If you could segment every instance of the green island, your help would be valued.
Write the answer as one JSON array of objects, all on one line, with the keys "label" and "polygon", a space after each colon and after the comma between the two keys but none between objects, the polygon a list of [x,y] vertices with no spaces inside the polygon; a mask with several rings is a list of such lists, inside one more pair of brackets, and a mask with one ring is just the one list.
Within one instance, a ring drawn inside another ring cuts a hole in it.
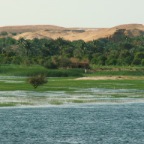
[{"label": "green island", "polygon": [[[11,106],[22,106],[53,105],[91,103],[102,103],[109,102],[113,103],[134,102],[143,102],[144,94],[144,44],[144,39],[143,35],[135,37],[128,37],[124,35],[124,30],[117,30],[114,35],[108,38],[103,38],[96,40],[85,42],[82,40],[70,41],[59,38],[55,40],[49,39],[40,39],[26,40],[22,38],[18,40],[8,37],[0,38],[0,107]],[[49,81],[41,86],[36,85],[34,90],[32,85],[28,82],[28,78],[39,75],[44,75]]]},{"label": "green island", "polygon": [[[143,102],[144,92],[143,88],[144,84],[143,67],[120,67],[116,71],[116,67],[112,67],[100,66],[95,69],[97,69],[96,73],[88,69],[86,74],[84,69],[57,69],[51,70],[53,69],[47,69],[41,66],[35,65],[31,66],[13,65],[1,65],[0,82],[0,107],[15,106],[39,106],[54,105],[71,104],[94,103],[104,103],[109,102],[113,103],[134,102],[140,101]],[[49,82],[35,89],[27,81],[28,77],[34,73],[43,73],[47,74],[51,73],[55,75],[47,78]],[[59,73],[62,74],[61,78],[54,76]],[[64,77],[62,73],[67,74],[67,77]],[[78,76],[75,75],[78,74]]]}]

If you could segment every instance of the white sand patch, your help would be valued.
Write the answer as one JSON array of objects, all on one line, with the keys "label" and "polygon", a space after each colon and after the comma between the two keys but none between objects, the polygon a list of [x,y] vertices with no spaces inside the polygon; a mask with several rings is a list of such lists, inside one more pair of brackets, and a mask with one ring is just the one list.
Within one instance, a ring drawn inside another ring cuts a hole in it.
[{"label": "white sand patch", "polygon": [[128,79],[144,79],[144,77],[128,76],[94,76],[92,77],[82,77],[74,79],[76,80],[115,80]]}]

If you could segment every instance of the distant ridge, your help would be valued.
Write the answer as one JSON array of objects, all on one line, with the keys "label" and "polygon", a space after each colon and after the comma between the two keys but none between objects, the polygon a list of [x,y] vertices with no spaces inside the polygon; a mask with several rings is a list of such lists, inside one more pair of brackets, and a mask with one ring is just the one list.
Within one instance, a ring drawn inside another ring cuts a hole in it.
[{"label": "distant ridge", "polygon": [[21,25],[19,26],[6,26],[0,27],[0,32],[4,31],[9,32],[21,33],[26,32],[33,32],[41,30],[52,29],[63,29],[63,27],[56,26],[52,25]]},{"label": "distant ridge", "polygon": [[[110,28],[66,28],[58,26],[50,25],[35,25],[17,26],[10,26],[0,27],[0,33],[2,32],[6,32],[9,34],[7,35],[16,39],[24,38],[25,39],[32,39],[36,38],[40,39],[43,38],[52,39],[56,39],[60,37],[71,41],[76,40],[80,40],[89,41],[112,36],[116,31],[120,29],[124,29],[125,30],[125,34],[132,37],[142,35],[144,35],[144,25],[142,24],[125,24],[117,26]],[[14,33],[15,33],[15,35],[11,34]],[[1,35],[0,37],[2,37]]]},{"label": "distant ridge", "polygon": [[122,24],[124,25],[119,25],[112,28],[121,29],[127,29],[125,30],[133,29],[137,29],[144,30],[144,25],[142,24]]}]

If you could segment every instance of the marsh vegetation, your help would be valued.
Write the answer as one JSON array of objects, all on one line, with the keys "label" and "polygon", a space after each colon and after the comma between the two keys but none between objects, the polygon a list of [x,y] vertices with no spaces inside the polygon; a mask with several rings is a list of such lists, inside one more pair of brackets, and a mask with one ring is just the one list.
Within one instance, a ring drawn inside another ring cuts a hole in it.
[{"label": "marsh vegetation", "polygon": [[[83,76],[83,78],[79,79],[75,77],[48,77],[49,83],[46,83],[42,86],[41,86],[34,90],[32,86],[27,82],[27,77],[9,76],[1,76],[0,85],[0,106],[19,106],[26,105],[24,106],[30,105],[34,106],[39,105],[60,105],[65,104],[65,105],[69,104],[96,103],[113,103],[136,102],[143,102],[144,94],[143,86],[144,84],[144,77],[140,76],[128,76],[125,80],[121,75],[121,78],[115,79],[110,79],[107,77],[108,79],[96,80],[93,78],[102,78],[102,76],[99,76],[91,77],[88,73],[89,77],[85,80]],[[113,77],[112,75],[110,78]]]}]

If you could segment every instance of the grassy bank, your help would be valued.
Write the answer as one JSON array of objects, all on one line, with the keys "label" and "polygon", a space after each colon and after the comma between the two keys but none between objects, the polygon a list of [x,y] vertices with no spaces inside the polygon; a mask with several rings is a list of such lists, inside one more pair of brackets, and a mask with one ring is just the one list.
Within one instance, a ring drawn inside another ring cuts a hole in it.
[{"label": "grassy bank", "polygon": [[23,65],[0,65],[0,75],[15,76],[30,76],[39,74],[43,74],[49,77],[74,77],[91,76],[144,76],[144,68],[142,67],[134,67],[124,66],[118,67],[110,66],[96,66],[92,69],[87,70],[87,72],[85,75],[84,69],[48,69],[39,65],[33,65],[29,66]]},{"label": "grassy bank", "polygon": [[[48,83],[35,89],[29,84],[26,81],[27,78],[21,77],[6,77],[2,79],[0,79],[0,107],[21,106],[25,106],[46,105],[53,105],[72,104],[93,103],[103,103],[108,102],[113,103],[134,102],[138,101],[139,103],[139,98],[144,98],[144,93],[143,88],[144,84],[144,80],[136,80],[138,79],[130,80],[78,80],[75,78],[69,78],[71,77],[65,78],[48,78]],[[123,99],[120,98],[125,98]]]},{"label": "grassy bank", "polygon": [[144,76],[144,67],[140,66],[132,66],[134,67],[130,66],[94,66],[92,70],[88,70],[90,71],[84,76]]},{"label": "grassy bank", "polygon": [[39,74],[43,74],[49,77],[73,77],[71,76],[78,77],[83,76],[84,72],[84,70],[82,69],[47,69],[41,66],[37,65],[26,66],[24,65],[0,65],[0,75],[15,76],[30,76]]},{"label": "grassy bank", "polygon": [[[83,69],[47,69],[41,66],[35,65],[31,66],[19,65],[1,65],[0,68],[0,75],[3,76],[30,76],[38,74],[44,74],[48,77],[56,77],[54,78],[49,78],[48,80],[48,84],[38,88],[38,90],[43,91],[51,90],[54,91],[64,90],[65,91],[70,91],[75,88],[112,88],[119,89],[117,88],[124,89],[122,88],[129,89],[143,89],[143,81],[142,76],[144,76],[144,68],[142,67],[101,67],[97,67],[96,66],[94,70],[88,70],[88,73],[85,74]],[[7,78],[1,79],[0,84],[0,90],[32,90],[32,86],[27,83],[25,77],[21,78],[16,77],[14,78]],[[133,76],[136,78],[124,80],[126,79],[114,80],[94,80],[96,81],[90,80],[75,80],[75,77],[81,77],[84,76]],[[60,77],[62,78],[57,78]]]},{"label": "grassy bank", "polygon": [[[0,65],[0,75],[4,75],[19,76],[30,76],[32,75],[41,73],[51,77],[62,77],[77,76],[81,76],[85,75],[84,70],[85,69],[48,69],[39,65],[32,65],[28,66],[24,65]],[[144,75],[144,67],[135,67],[123,66],[119,67],[109,66],[96,66],[92,69],[87,71],[86,77],[87,76],[96,76],[113,75],[125,75],[136,76],[140,76]]]},{"label": "grassy bank", "polygon": [[[101,88],[118,89],[141,89],[141,91],[144,87],[144,80],[142,79],[124,80],[123,79],[119,80],[76,80],[76,78],[48,78],[48,83],[42,86],[40,86],[34,91],[73,91],[76,89],[94,88]],[[34,90],[32,86],[26,82],[27,78],[15,78],[11,79],[7,78],[9,79],[1,79],[0,82],[0,89],[1,91],[22,90],[27,90],[29,91]]]},{"label": "grassy bank", "polygon": [[[4,107],[24,105],[48,105],[46,104],[58,105],[70,103],[89,103],[114,102],[114,103],[134,101],[133,98],[144,98],[144,82],[143,69],[142,67],[124,68],[116,68],[112,67],[106,68],[106,67],[94,69],[95,70],[90,70],[85,75],[83,69],[60,69],[50,70],[40,66],[31,66],[9,65],[0,65],[0,107]],[[27,81],[28,76],[34,75],[36,74],[45,74],[48,78],[48,83],[38,87],[37,89],[34,89]],[[86,79],[82,76],[90,77],[92,79]],[[108,79],[106,78],[116,77],[118,79]],[[103,77],[103,79],[93,79],[96,78]],[[121,100],[122,97],[126,100]],[[128,99],[132,97],[132,100]]]}]

